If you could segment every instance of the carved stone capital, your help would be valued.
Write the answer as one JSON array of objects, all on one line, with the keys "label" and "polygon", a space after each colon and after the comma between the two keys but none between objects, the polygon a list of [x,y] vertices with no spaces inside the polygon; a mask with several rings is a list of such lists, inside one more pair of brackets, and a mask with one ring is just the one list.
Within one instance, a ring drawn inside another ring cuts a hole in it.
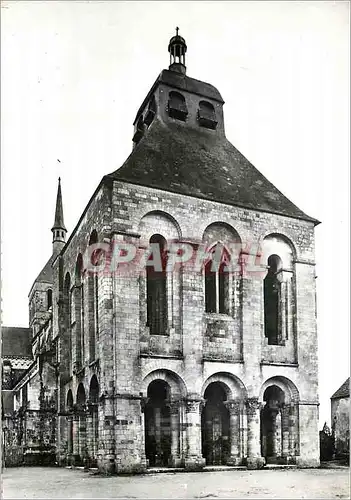
[{"label": "carved stone capital", "polygon": [[145,397],[144,397],[140,399],[141,412],[144,413],[145,411],[146,406],[150,399],[151,398]]},{"label": "carved stone capital", "polygon": [[231,415],[234,415],[239,414],[241,404],[240,400],[229,400],[224,403],[224,404],[228,410]]},{"label": "carved stone capital", "polygon": [[281,407],[281,411],[282,417],[288,417],[290,413],[290,411],[291,405],[289,404],[282,404]]},{"label": "carved stone capital", "polygon": [[203,401],[204,400],[200,399],[190,398],[185,401],[187,414],[188,413],[195,413],[200,411],[200,406]]},{"label": "carved stone capital", "polygon": [[249,398],[246,400],[246,404],[247,414],[250,416],[254,416],[260,408],[261,406],[260,401],[259,403],[258,398]]},{"label": "carved stone capital", "polygon": [[168,405],[170,410],[170,413],[174,415],[178,415],[179,411],[180,403],[179,401],[170,401]]},{"label": "carved stone capital", "polygon": [[93,413],[98,411],[98,403],[89,401],[87,401],[86,405],[88,413],[93,414]]}]

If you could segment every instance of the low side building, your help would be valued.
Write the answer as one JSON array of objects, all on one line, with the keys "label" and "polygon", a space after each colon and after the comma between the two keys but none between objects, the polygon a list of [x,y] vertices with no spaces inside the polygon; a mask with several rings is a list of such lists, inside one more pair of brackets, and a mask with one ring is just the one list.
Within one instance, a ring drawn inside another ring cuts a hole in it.
[{"label": "low side building", "polygon": [[335,458],[345,458],[349,457],[349,451],[350,441],[349,443],[350,431],[349,415],[350,411],[350,378],[348,378],[336,392],[331,396],[331,413],[332,431],[334,439],[335,453]]}]

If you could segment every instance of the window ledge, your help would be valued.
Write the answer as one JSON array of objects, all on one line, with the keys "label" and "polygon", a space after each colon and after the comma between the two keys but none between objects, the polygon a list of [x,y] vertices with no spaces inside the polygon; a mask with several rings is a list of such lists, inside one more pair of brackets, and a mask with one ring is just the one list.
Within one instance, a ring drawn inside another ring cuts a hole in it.
[{"label": "window ledge", "polygon": [[168,359],[172,359],[183,360],[184,358],[182,354],[160,354],[144,353],[140,353],[140,358],[153,358]]},{"label": "window ledge", "polygon": [[244,360],[242,359],[233,359],[219,358],[207,356],[204,356],[203,358],[203,362],[208,362],[225,363],[240,364],[244,364]]},{"label": "window ledge", "polygon": [[287,366],[294,367],[298,368],[299,364],[295,362],[283,362],[265,361],[261,361],[261,363],[259,364],[269,366],[269,365],[276,366]]},{"label": "window ledge", "polygon": [[205,318],[210,320],[219,321],[229,321],[227,322],[233,321],[234,318],[228,314],[222,313],[211,313],[205,312]]}]

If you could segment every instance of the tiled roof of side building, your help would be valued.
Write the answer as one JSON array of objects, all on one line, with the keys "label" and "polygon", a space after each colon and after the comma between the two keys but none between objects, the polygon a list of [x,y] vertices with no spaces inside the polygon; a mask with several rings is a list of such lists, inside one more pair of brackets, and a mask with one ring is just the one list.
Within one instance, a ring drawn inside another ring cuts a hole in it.
[{"label": "tiled roof of side building", "polygon": [[251,209],[269,212],[309,221],[318,224],[317,220],[307,215],[295,205],[258,171],[223,135],[213,134],[207,134],[193,127],[186,127],[176,123],[167,124],[156,118],[148,130],[147,134],[136,147],[121,168],[109,175],[114,179],[150,187]]},{"label": "tiled roof of side building", "polygon": [[1,329],[2,351],[2,358],[11,357],[17,357],[32,358],[32,349],[31,340],[32,334],[30,328],[18,327],[7,327],[3,326]]},{"label": "tiled roof of side building", "polygon": [[331,399],[336,399],[348,397],[350,396],[350,376],[341,386],[331,397]]}]

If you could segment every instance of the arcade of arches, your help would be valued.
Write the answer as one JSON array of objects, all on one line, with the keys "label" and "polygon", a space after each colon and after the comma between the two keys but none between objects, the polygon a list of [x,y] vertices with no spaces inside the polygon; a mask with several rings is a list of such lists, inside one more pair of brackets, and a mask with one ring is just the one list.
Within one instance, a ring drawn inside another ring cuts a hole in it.
[{"label": "arcade of arches", "polygon": [[[179,377],[166,370],[160,370],[146,377],[144,386],[146,395],[141,399],[140,409],[144,432],[143,449],[140,454],[144,456],[145,465],[149,467],[182,467],[195,462],[199,465],[236,465],[254,463],[294,463],[299,453],[299,399],[297,390],[291,382],[283,377],[279,377],[266,381],[261,390],[261,395],[256,398],[248,398],[245,388],[241,381],[228,374],[218,374],[211,377],[203,384],[202,397],[187,393],[184,383]],[[103,411],[98,412],[99,404],[99,386],[97,378],[93,376],[90,383],[88,400],[82,383],[77,388],[75,405],[71,389],[67,395],[67,453],[68,463],[97,466],[99,461],[99,453],[103,454],[103,450],[99,450],[99,426],[103,417]]]},{"label": "arcade of arches", "polygon": [[66,441],[67,445],[67,463],[75,465],[85,465],[91,467],[97,466],[98,452],[99,422],[98,414],[99,394],[99,384],[95,374],[91,379],[89,391],[89,399],[86,399],[85,389],[82,383],[78,384],[76,399],[76,404],[74,404],[72,390],[68,391],[66,402],[67,409],[66,424],[67,437]]}]

